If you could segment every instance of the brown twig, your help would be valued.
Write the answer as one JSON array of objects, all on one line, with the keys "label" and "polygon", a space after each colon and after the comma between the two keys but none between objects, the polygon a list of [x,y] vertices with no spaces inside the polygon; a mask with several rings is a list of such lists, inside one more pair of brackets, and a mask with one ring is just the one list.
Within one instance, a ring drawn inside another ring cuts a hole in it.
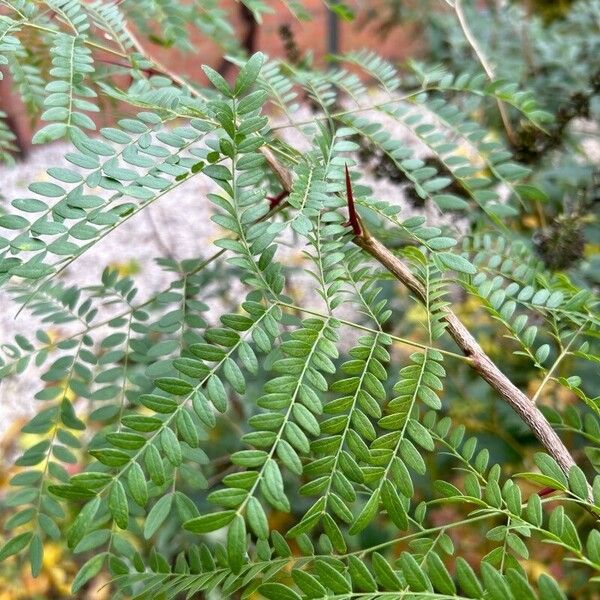
[{"label": "brown twig", "polygon": [[292,190],[292,184],[293,182],[291,173],[284,167],[283,167],[274,154],[271,149],[266,146],[262,146],[260,150],[264,156],[271,169],[275,174],[281,183],[283,190],[289,194]]},{"label": "brown twig", "polygon": [[[484,351],[453,311],[446,307],[443,311],[448,332],[463,353],[469,360],[469,364],[511,407],[524,421],[544,447],[566,473],[576,464],[570,453],[560,438],[534,403],[518,388],[513,384]],[[360,233],[353,227],[355,235],[353,241],[375,259],[411,291],[421,303],[427,304],[426,290],[419,280],[415,277],[406,264],[402,261],[385,246],[371,235],[364,227],[359,225]],[[357,218],[354,207],[350,180],[347,172],[348,202],[351,221],[353,216]]]},{"label": "brown twig", "polygon": [[[101,58],[95,57],[96,62],[119,67],[126,69],[131,69],[133,65],[109,59],[105,58]],[[147,76],[159,75],[163,75],[163,72],[153,67],[145,68],[139,70]]]},{"label": "brown twig", "polygon": [[[567,474],[576,463],[567,448],[540,411],[524,393],[511,382],[484,351],[453,311],[446,307],[443,318],[446,322],[448,331],[463,353],[470,359],[469,364],[511,407],[524,421],[547,451]],[[426,292],[422,285],[403,262],[363,228],[363,235],[354,237],[354,242],[368,253],[388,270],[422,302],[426,303]]]}]

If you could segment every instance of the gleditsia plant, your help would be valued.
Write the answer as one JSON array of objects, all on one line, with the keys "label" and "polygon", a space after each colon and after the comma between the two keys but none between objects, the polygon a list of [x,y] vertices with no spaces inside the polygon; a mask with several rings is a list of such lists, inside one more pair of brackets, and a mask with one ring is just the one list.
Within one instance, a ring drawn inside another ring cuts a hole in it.
[{"label": "gleditsia plant", "polygon": [[[96,575],[108,572],[113,598],[260,597],[272,600],[327,598],[511,599],[591,597],[600,566],[600,537],[595,524],[600,504],[598,400],[598,317],[596,296],[562,272],[549,272],[517,225],[543,207],[544,191],[531,184],[532,170],[515,162],[500,133],[476,121],[477,113],[461,109],[475,101],[502,116],[503,123],[546,129],[551,119],[531,93],[494,76],[458,5],[462,27],[474,52],[464,74],[416,64],[404,75],[376,54],[364,51],[337,55],[326,68],[244,54],[218,2],[154,1],[0,0],[0,59],[30,110],[42,117],[33,142],[70,141],[65,166],[49,168],[45,180],[31,183],[26,198],[8,198],[0,218],[0,282],[24,313],[31,311],[49,325],[75,323],[74,332],[56,339],[40,328],[33,339],[4,340],[1,378],[20,377],[33,363],[43,369],[34,416],[22,430],[33,443],[18,458],[7,497],[0,560],[27,560],[35,577],[41,572],[47,539],[64,542],[79,565],[71,593],[99,585]],[[60,273],[111,232],[186,181],[198,178],[211,180],[212,219],[219,229],[214,251],[179,262],[164,256],[159,263],[173,276],[171,285],[139,302],[134,281],[107,268],[94,288],[65,287]],[[238,70],[232,82],[207,65],[205,87],[169,71],[146,51],[130,26],[156,43],[192,51],[187,24],[220,43]],[[438,218],[402,215],[401,186],[385,198],[367,185],[368,164],[359,158],[365,148],[385,157]],[[303,252],[313,298],[309,305],[294,299],[293,283],[303,272],[279,248],[291,244]],[[205,302],[232,280],[242,280],[246,296],[218,315]],[[400,124],[438,160],[439,169],[428,165],[387,129]],[[128,107],[128,116],[96,132],[95,113],[109,100]],[[518,459],[500,459],[496,440],[515,439]],[[15,143],[0,116],[0,147],[10,154]],[[561,390],[571,401],[545,407],[548,389]],[[258,20],[270,7],[254,0],[243,2]],[[286,130],[294,130],[306,149],[285,140]],[[313,112],[309,119],[300,109],[308,100]],[[539,553],[542,569],[530,568]],[[288,7],[305,15],[296,1]]]}]

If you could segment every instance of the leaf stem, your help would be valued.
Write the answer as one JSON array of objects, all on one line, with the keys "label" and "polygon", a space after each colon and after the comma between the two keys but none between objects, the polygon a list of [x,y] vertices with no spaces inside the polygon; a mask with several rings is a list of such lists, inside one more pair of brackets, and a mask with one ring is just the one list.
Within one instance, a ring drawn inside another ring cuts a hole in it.
[{"label": "leaf stem", "polygon": [[[463,355],[437,348],[405,338],[386,333],[384,335],[397,342],[415,347],[424,350],[434,350],[446,355],[460,360],[470,362],[469,358]],[[328,315],[309,309],[277,300],[276,304],[289,309],[309,314],[324,319],[328,318]],[[347,326],[364,331],[369,333],[381,335],[381,331],[347,320],[336,317],[336,320]]]}]

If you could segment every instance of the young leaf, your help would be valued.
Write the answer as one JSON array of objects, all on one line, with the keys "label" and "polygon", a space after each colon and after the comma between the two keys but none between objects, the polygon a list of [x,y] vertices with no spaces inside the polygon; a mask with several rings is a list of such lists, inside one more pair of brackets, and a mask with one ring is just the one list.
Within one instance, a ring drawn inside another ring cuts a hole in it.
[{"label": "young leaf", "polygon": [[265,56],[260,52],[253,54],[240,71],[236,80],[234,88],[234,94],[237,96],[241,94],[256,81],[261,68],[265,60]]}]

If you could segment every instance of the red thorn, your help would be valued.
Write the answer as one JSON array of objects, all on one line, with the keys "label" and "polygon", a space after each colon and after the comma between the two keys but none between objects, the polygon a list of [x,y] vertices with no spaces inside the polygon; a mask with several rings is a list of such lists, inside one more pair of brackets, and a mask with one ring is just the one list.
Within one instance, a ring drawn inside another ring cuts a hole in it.
[{"label": "red thorn", "polygon": [[274,197],[271,197],[267,196],[267,200],[269,201],[270,205],[270,210],[272,210],[278,206],[282,201],[284,199],[289,195],[289,192],[285,190],[284,189],[281,193]]},{"label": "red thorn", "polygon": [[355,207],[352,187],[351,180],[347,164],[345,166],[345,173],[347,197],[348,204],[349,220],[347,224],[351,225],[353,231],[356,236],[361,236],[363,232],[357,212]]}]

